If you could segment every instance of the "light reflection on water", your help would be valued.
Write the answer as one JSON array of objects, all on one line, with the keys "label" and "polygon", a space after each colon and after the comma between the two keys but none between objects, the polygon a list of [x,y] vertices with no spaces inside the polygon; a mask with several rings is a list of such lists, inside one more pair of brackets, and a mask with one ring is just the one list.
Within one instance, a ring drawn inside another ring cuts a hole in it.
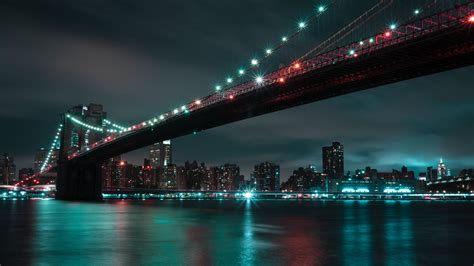
[{"label": "light reflection on water", "polygon": [[474,203],[468,202],[352,201],[315,202],[295,201],[145,201],[121,200],[98,203],[75,203],[50,200],[0,201],[0,226],[3,230],[0,240],[0,265],[32,264],[39,265],[275,265],[427,265],[460,264],[471,265],[474,259],[471,249],[474,243],[474,232],[471,225],[474,220]]}]

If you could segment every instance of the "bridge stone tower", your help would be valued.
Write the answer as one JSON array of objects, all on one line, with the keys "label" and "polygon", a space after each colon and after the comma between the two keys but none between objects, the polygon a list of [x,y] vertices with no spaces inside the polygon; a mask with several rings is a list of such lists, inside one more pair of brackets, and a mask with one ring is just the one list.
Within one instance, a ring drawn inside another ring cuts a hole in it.
[{"label": "bridge stone tower", "polygon": [[73,107],[64,114],[62,118],[64,127],[61,136],[61,141],[58,164],[58,174],[56,184],[57,191],[56,194],[56,199],[67,200],[98,200],[102,199],[102,195],[101,191],[102,187],[101,162],[97,161],[86,161],[68,160],[68,155],[78,151],[84,147],[97,141],[104,138],[106,132],[101,132],[93,131],[75,123],[67,118],[67,114],[88,124],[102,128],[106,114],[103,110],[103,106],[98,104],[90,104],[87,106],[81,105]]}]

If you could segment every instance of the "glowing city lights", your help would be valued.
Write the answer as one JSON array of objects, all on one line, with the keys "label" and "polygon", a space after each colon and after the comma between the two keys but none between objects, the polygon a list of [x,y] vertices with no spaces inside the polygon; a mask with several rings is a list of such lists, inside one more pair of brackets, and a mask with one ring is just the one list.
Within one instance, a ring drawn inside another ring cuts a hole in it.
[{"label": "glowing city lights", "polygon": [[261,76],[257,76],[255,80],[257,84],[259,84],[263,83],[263,77]]},{"label": "glowing city lights", "polygon": [[281,40],[284,42],[288,41],[288,38],[284,36],[284,38],[283,36]]},{"label": "glowing city lights", "polygon": [[392,30],[394,30],[398,27],[397,26],[396,24],[392,24],[388,27]]},{"label": "glowing city lights", "polygon": [[201,103],[201,100],[195,100],[195,104],[198,105],[202,104]]},{"label": "glowing city lights", "polygon": [[245,74],[245,70],[243,69],[239,69],[238,71],[239,75],[241,75]]},{"label": "glowing city lights", "polygon": [[318,9],[319,12],[324,12],[326,10],[325,6],[319,6]]},{"label": "glowing city lights", "polygon": [[257,63],[259,63],[257,59],[252,59],[251,62],[252,65],[255,66],[259,64]]},{"label": "glowing city lights", "polygon": [[343,193],[354,193],[357,191],[355,189],[351,188],[344,188],[340,191]]},{"label": "glowing city lights", "polygon": [[420,11],[419,9],[415,9],[414,12],[415,15],[417,15],[421,12]]},{"label": "glowing city lights", "polygon": [[226,81],[228,83],[232,83],[233,81],[233,79],[231,78],[227,78]]},{"label": "glowing city lights", "polygon": [[220,85],[216,85],[215,88],[216,91],[220,91],[222,87]]},{"label": "glowing city lights", "polygon": [[307,26],[305,22],[299,22],[298,25],[299,28],[302,29],[306,28],[306,26]]},{"label": "glowing city lights", "polygon": [[272,50],[270,49],[266,49],[266,51],[265,51],[267,55],[268,55],[272,54]]}]

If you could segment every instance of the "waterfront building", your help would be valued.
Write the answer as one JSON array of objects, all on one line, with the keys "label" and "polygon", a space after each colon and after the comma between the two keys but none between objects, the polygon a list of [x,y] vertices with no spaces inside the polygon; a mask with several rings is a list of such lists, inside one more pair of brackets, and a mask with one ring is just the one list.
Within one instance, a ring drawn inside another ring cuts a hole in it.
[{"label": "waterfront building", "polygon": [[227,163],[228,164],[221,165],[218,172],[217,177],[217,190],[224,191],[238,190],[237,186],[239,186],[240,168],[240,167],[235,164],[231,164]]},{"label": "waterfront building", "polygon": [[165,141],[153,144],[150,148],[149,158],[151,162],[151,165],[153,168],[164,167],[172,163],[172,148],[170,139]]},{"label": "waterfront building", "polygon": [[16,176],[16,166],[14,163],[14,158],[10,156],[9,157],[7,153],[4,153],[3,156],[0,156],[0,183],[4,185],[10,185],[17,181]]},{"label": "waterfront building", "polygon": [[286,182],[282,182],[281,189],[283,191],[322,191],[325,186],[325,179],[322,174],[316,171],[314,167],[310,166],[306,168],[301,167],[293,171],[293,173]]},{"label": "waterfront building", "polygon": [[254,166],[254,170],[252,175],[255,185],[256,191],[280,191],[280,166],[274,163],[268,162],[264,162]]},{"label": "waterfront building", "polygon": [[120,185],[120,167],[121,162],[121,158],[120,156],[116,156],[108,159],[103,163],[101,167],[102,175],[102,186],[105,188],[119,187]]},{"label": "waterfront building", "polygon": [[447,169],[441,157],[440,160],[438,164],[437,173],[437,179],[442,179],[446,177],[447,175]]},{"label": "waterfront building", "polygon": [[160,188],[165,189],[177,189],[178,187],[178,168],[176,164],[167,164],[167,165],[163,167],[163,174],[161,178],[160,179]]},{"label": "waterfront building", "polygon": [[322,149],[322,164],[323,172],[330,178],[344,178],[344,148],[342,144],[338,142],[332,142],[332,146],[324,147]]}]

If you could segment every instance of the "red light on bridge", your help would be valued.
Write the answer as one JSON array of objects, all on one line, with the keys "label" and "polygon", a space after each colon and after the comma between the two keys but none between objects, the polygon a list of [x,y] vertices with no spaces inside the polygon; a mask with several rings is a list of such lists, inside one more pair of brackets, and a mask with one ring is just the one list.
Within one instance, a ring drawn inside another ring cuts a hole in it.
[{"label": "red light on bridge", "polygon": [[231,100],[235,99],[234,98],[234,95],[230,95],[229,98]]},{"label": "red light on bridge", "polygon": [[358,57],[358,54],[356,53],[352,56],[357,57]]},{"label": "red light on bridge", "polygon": [[195,103],[196,105],[200,105],[201,104],[201,100],[196,100]]},{"label": "red light on bridge", "polygon": [[294,66],[294,68],[298,69],[302,66],[298,63],[296,63]]},{"label": "red light on bridge", "polygon": [[284,83],[285,81],[285,79],[283,78],[279,78],[278,81],[280,83]]},{"label": "red light on bridge", "polygon": [[121,166],[125,166],[125,162],[124,161],[120,161],[119,165]]},{"label": "red light on bridge", "polygon": [[468,18],[468,22],[470,23],[474,23],[474,15],[472,15]]},{"label": "red light on bridge", "polygon": [[389,31],[388,31],[387,32],[386,31],[384,35],[385,37],[389,37],[393,34]]}]

